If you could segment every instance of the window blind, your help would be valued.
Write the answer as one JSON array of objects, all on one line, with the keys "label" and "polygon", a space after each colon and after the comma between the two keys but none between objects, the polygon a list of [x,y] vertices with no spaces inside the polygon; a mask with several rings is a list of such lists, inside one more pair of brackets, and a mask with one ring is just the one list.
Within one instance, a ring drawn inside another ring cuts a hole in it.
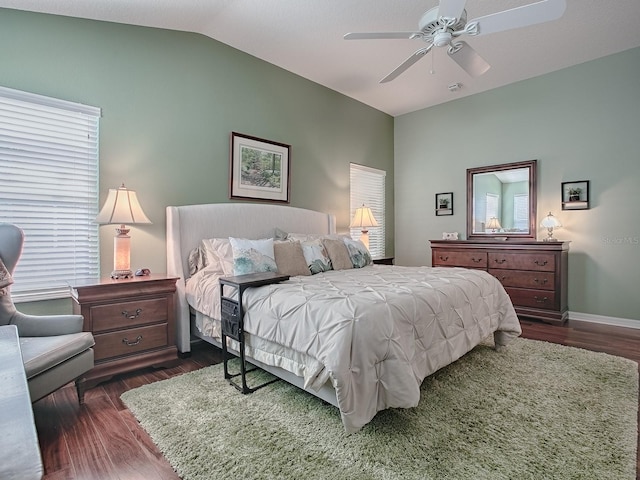
[{"label": "window blind", "polygon": [[38,300],[69,296],[68,282],[86,278],[99,278],[99,256],[98,225],[93,222],[98,210],[98,141],[100,109],[93,107],[0,87],[0,221],[14,223],[25,231],[25,241],[23,252],[14,275],[12,295],[17,301]]},{"label": "window blind", "polygon": [[[372,258],[385,257],[385,187],[386,171],[353,163],[350,163],[350,219],[353,218],[356,208],[360,207],[364,204],[370,208],[379,226],[369,228],[369,248]],[[358,239],[362,232],[357,228],[350,229],[351,238]]]}]

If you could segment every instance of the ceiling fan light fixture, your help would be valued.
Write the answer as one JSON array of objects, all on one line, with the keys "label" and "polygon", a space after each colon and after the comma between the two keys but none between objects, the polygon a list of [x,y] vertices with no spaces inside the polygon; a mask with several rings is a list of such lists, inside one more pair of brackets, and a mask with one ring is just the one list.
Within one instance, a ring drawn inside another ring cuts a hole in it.
[{"label": "ceiling fan light fixture", "polygon": [[437,47],[443,47],[449,45],[452,39],[452,34],[448,31],[440,31],[435,34],[433,40],[433,44]]}]

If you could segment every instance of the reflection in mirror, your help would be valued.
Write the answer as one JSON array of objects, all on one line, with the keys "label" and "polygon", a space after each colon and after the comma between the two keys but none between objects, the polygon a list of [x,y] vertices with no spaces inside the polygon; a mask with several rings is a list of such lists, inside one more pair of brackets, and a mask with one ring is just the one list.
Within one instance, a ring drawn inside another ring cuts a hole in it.
[{"label": "reflection in mirror", "polygon": [[535,239],[536,209],[536,190],[535,186],[536,174],[536,160],[467,169],[467,226],[468,238],[492,236],[527,238]]}]

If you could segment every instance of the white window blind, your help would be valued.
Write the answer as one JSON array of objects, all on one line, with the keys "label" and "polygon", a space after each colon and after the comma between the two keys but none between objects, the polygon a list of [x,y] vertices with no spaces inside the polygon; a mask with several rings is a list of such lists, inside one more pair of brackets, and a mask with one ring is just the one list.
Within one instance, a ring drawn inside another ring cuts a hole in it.
[{"label": "white window blind", "polygon": [[[370,227],[369,231],[369,249],[373,258],[385,257],[385,185],[386,171],[352,163],[350,165],[350,219],[353,218],[356,208],[360,207],[364,204],[371,208],[373,215],[379,225],[378,227]],[[361,230],[354,228],[349,230],[352,238],[357,239],[361,236]]]},{"label": "white window blind", "polygon": [[13,298],[21,301],[58,298],[69,295],[68,282],[86,278],[99,278],[98,226],[93,221],[98,211],[98,137],[100,109],[93,107],[0,87],[0,222],[14,223],[25,231],[25,241],[23,252],[14,275]]}]

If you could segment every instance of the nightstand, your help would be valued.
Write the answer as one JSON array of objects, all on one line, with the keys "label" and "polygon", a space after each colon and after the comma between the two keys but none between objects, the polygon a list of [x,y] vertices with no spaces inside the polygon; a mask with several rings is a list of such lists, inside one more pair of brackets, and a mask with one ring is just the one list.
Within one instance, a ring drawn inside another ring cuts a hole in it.
[{"label": "nightstand", "polygon": [[[247,369],[245,359],[245,344],[243,320],[244,313],[242,305],[243,294],[246,289],[281,282],[289,279],[289,275],[283,275],[273,272],[266,272],[223,278],[219,278],[221,302],[221,339],[223,354],[224,376],[233,386],[244,394],[251,393],[256,390],[276,381],[277,379],[266,382],[255,387],[248,387],[246,380],[246,374],[257,368]],[[232,375],[228,369],[227,336],[239,342],[240,372]],[[225,296],[225,286],[231,286],[234,290],[235,296]],[[233,379],[240,376],[242,384],[238,385]]]},{"label": "nightstand", "polygon": [[373,264],[388,265],[393,265],[394,263],[394,257],[382,257],[380,258],[376,258],[372,259],[373,263]]},{"label": "nightstand", "polygon": [[95,341],[94,351],[95,359],[95,367],[87,373],[85,385],[87,389],[111,378],[115,375],[145,367],[169,367],[174,365],[178,360],[175,342],[175,313],[174,296],[177,278],[160,275],[151,275],[122,279],[106,278],[72,285],[73,312],[84,316],[84,331],[92,331]]}]

